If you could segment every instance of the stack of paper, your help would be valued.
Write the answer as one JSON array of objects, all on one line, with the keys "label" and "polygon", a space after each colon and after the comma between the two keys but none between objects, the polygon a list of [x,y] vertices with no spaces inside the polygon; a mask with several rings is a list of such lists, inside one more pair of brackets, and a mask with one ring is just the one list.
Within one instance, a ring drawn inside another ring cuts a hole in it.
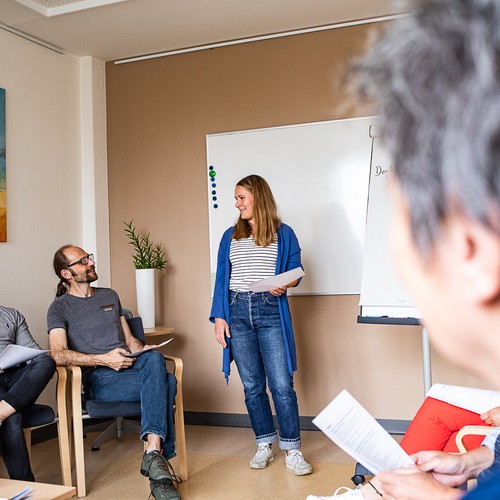
[{"label": "stack of paper", "polygon": [[493,408],[500,406],[500,393],[496,391],[457,386],[441,384],[434,384],[428,392],[427,396],[443,401],[455,406],[480,414],[485,412]]}]

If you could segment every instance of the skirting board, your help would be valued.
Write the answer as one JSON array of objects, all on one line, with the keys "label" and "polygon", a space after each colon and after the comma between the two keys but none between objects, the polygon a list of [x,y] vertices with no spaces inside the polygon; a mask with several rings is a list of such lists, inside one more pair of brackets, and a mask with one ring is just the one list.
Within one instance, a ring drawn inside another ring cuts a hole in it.
[{"label": "skirting board", "polygon": [[[247,414],[216,413],[198,412],[193,412],[187,411],[185,414],[185,425],[192,425],[218,426],[227,427],[251,427],[249,418]],[[54,423],[32,430],[32,444],[36,444],[50,439],[57,438],[57,424]],[[378,421],[390,434],[397,435],[404,435],[410,423],[408,420],[386,419],[378,419]],[[310,416],[299,417],[301,430],[319,430],[312,422],[314,417]],[[100,421],[90,419],[84,421],[84,427],[94,425]],[[275,419],[275,426],[277,427],[276,416]]]},{"label": "skirting board", "polygon": [[[214,413],[196,412],[185,411],[185,423],[190,425],[224,426],[229,427],[251,427],[249,418],[247,414]],[[408,420],[388,419],[376,419],[390,434],[397,435],[404,435],[410,423]],[[301,416],[299,419],[301,430],[319,430],[312,422],[315,416]],[[275,428],[278,427],[275,415],[274,417]]]}]

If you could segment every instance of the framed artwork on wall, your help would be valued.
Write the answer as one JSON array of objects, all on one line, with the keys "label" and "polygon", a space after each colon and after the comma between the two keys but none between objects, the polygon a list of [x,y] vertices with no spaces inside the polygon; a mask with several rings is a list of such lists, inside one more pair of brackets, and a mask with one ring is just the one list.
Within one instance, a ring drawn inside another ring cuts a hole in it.
[{"label": "framed artwork on wall", "polygon": [[0,242],[7,242],[7,216],[6,193],[6,120],[5,97],[5,89],[0,89]]}]

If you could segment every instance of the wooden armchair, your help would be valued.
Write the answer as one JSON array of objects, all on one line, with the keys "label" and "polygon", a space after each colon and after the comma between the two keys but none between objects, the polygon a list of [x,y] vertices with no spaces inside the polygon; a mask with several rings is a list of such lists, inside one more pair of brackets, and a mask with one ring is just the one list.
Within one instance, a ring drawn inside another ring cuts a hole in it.
[{"label": "wooden armchair", "polygon": [[[85,468],[84,457],[83,434],[82,391],[82,372],[80,367],[76,366],[58,367],[57,371],[59,376],[58,387],[58,408],[60,425],[68,436],[73,433],[73,444],[75,460],[77,491],[78,498],[86,496]],[[175,400],[175,414],[176,449],[179,460],[179,475],[183,480],[187,480],[188,476],[185,435],[182,390],[182,381],[183,363],[181,358],[165,355],[166,362],[173,363],[173,373],[177,381],[177,394]],[[71,486],[71,470],[65,470],[63,474],[63,481],[65,485]],[[64,454],[65,458],[70,451],[65,450]]]},{"label": "wooden armchair", "polygon": [[[491,426],[469,425],[463,427],[457,434],[455,438],[455,442],[460,454],[461,453],[466,453],[468,450],[466,446],[464,441],[464,437],[468,435],[474,435],[485,436],[492,430]],[[476,483],[476,479],[470,479],[467,483],[467,489],[469,490],[475,487]]]},{"label": "wooden armchair", "polygon": [[464,437],[467,435],[480,435],[485,436],[492,430],[492,426],[469,425],[463,427],[457,434],[455,438],[456,445],[460,453],[464,453],[468,451],[468,450],[464,442]]}]

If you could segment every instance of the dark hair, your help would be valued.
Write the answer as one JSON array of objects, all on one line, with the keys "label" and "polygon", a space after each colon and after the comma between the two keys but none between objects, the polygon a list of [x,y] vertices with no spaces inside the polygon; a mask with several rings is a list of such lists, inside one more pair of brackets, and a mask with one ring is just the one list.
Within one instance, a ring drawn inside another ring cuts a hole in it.
[{"label": "dark hair", "polygon": [[447,214],[456,210],[499,233],[500,169],[500,2],[493,0],[428,0],[418,2],[415,14],[399,20],[392,25],[360,64],[362,93],[376,100],[381,116],[381,133],[386,146],[393,157],[393,170],[408,202],[413,236],[421,253],[427,255],[431,249]]},{"label": "dark hair", "polygon": [[61,271],[67,268],[70,263],[66,256],[64,252],[67,249],[75,246],[68,244],[61,247],[55,252],[53,259],[53,265],[54,271],[56,275],[60,280],[57,286],[56,293],[56,298],[66,293],[68,288],[67,280],[61,276]]},{"label": "dark hair", "polygon": [[[254,243],[260,246],[266,246],[276,241],[276,232],[281,223],[281,221],[277,213],[277,206],[274,197],[267,181],[259,175],[250,175],[238,181],[237,186],[241,186],[253,195],[253,211],[255,223],[254,232]],[[248,237],[252,234],[252,228],[248,221],[240,218],[235,225],[233,238],[237,240]]]}]

